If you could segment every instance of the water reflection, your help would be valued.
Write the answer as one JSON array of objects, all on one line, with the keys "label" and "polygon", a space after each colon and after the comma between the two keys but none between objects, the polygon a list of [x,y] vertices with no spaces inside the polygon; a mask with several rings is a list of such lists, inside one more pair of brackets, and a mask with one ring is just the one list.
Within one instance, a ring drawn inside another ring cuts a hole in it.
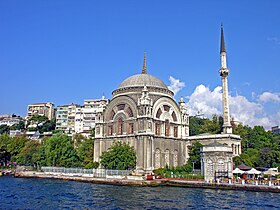
[{"label": "water reflection", "polygon": [[94,209],[194,209],[280,209],[280,195],[276,193],[246,192],[241,191],[221,190],[169,187],[127,187],[107,185],[99,185],[88,183],[75,182],[59,180],[37,179],[26,179],[7,177],[0,177],[0,195],[1,205],[0,209]]}]

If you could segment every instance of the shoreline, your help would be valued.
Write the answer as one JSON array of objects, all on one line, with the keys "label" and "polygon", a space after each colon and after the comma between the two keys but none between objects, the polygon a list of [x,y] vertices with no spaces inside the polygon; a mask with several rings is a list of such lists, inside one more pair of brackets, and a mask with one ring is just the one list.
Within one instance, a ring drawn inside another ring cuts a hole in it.
[{"label": "shoreline", "polygon": [[231,183],[233,184],[225,183],[207,183],[203,181],[184,180],[170,179],[165,179],[143,180],[139,180],[123,178],[116,178],[112,177],[108,178],[96,178],[87,176],[83,176],[59,174],[47,174],[43,172],[29,171],[23,172],[18,172],[13,175],[17,178],[37,178],[58,179],[70,181],[75,181],[92,183],[99,184],[115,185],[124,186],[147,187],[156,187],[169,186],[176,187],[199,188],[209,189],[224,190],[230,190],[262,192],[267,192],[280,193],[280,186],[276,186],[258,185],[244,184],[246,185]]}]

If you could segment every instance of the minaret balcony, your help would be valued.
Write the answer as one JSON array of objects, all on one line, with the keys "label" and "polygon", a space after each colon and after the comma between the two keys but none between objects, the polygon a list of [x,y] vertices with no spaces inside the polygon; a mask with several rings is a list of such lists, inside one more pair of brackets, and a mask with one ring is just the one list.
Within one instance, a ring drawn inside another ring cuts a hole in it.
[{"label": "minaret balcony", "polygon": [[229,72],[229,69],[227,68],[221,68],[219,72],[220,74],[220,76],[224,77],[228,76]]}]

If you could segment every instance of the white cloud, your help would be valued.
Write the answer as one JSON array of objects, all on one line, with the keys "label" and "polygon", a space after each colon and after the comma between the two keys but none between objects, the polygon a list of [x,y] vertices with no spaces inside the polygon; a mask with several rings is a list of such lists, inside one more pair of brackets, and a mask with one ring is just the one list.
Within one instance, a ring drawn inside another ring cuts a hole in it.
[{"label": "white cloud", "polygon": [[266,92],[262,93],[259,97],[259,100],[263,102],[273,102],[280,103],[280,93],[275,93]]},{"label": "white cloud", "polygon": [[187,98],[189,98],[189,102],[187,104],[188,110],[189,108],[190,115],[195,115],[199,113],[204,114],[208,117],[210,117],[214,114],[221,114],[222,112],[222,103],[221,92],[222,88],[219,86],[214,89],[215,90],[211,92],[209,88],[201,84],[201,85],[197,86],[192,95]]},{"label": "white cloud", "polygon": [[171,76],[169,77],[170,85],[169,84],[168,88],[175,93],[173,94],[176,95],[184,86],[185,88],[185,83],[180,81],[179,79],[175,79],[175,78]]},{"label": "white cloud", "polygon": [[[280,102],[279,98],[279,94],[265,92],[259,96],[259,100],[256,102],[249,101],[246,97],[238,95],[236,96],[229,96],[230,106],[230,112],[232,117],[246,125],[253,126],[258,125],[263,125],[266,129],[270,129],[272,126],[280,124],[280,111],[276,110],[277,113],[269,116],[266,112],[264,104],[261,102],[266,102],[271,101],[276,102]],[[199,113],[204,115],[209,118],[214,114],[222,115],[223,111],[222,106],[222,87],[218,86],[212,91],[207,87],[201,84],[202,85],[197,86],[193,93],[189,96],[185,97],[189,99],[187,106],[189,110],[190,115],[195,115]]]}]

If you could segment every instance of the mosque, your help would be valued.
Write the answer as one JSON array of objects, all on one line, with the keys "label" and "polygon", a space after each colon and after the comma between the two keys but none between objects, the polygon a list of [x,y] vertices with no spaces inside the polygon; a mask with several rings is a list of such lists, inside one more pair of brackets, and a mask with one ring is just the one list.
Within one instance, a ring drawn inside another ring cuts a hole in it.
[{"label": "mosque", "polygon": [[162,80],[152,75],[148,74],[146,66],[146,55],[144,55],[144,62],[141,74],[134,75],[124,80],[117,89],[112,92],[112,99],[97,115],[95,131],[94,156],[94,161],[99,162],[102,152],[108,150],[114,141],[120,141],[128,143],[135,148],[137,157],[136,169],[140,170],[149,171],[166,166],[173,167],[184,165],[187,161],[189,157],[188,152],[188,148],[194,141],[198,141],[204,145],[209,145],[215,148],[224,147],[228,148],[224,156],[217,159],[218,155],[213,151],[210,155],[204,155],[203,163],[204,161],[206,166],[211,160],[212,164],[219,161],[220,169],[232,168],[231,160],[226,158],[228,151],[234,156],[241,154],[241,140],[240,136],[232,134],[230,119],[228,95],[228,75],[229,71],[226,64],[226,52],[224,38],[223,27],[221,30],[221,44],[220,48],[221,64],[221,68],[219,72],[222,79],[223,95],[224,124],[222,133],[213,135],[209,134],[205,134],[196,136],[189,136],[189,115],[183,98],[177,103],[174,98],[174,93],[166,86]]}]

